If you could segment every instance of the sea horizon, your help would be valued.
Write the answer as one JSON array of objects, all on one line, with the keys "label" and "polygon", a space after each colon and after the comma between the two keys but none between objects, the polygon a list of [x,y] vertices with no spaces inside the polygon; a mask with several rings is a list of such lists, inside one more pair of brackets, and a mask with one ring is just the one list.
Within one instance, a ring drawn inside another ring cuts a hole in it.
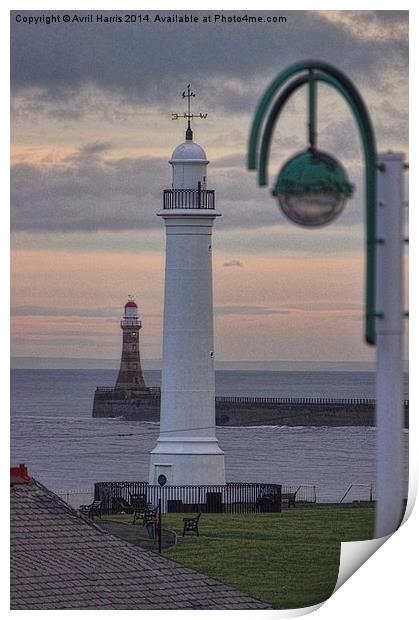
[{"label": "sea horizon", "polygon": [[[361,361],[306,360],[302,361],[290,360],[220,360],[215,362],[215,370],[272,371],[317,372],[341,372],[345,371],[352,372],[375,372],[375,362]],[[10,361],[11,370],[20,369],[25,370],[36,369],[54,370],[52,369],[63,370],[69,369],[76,370],[118,370],[120,362],[118,358],[108,359],[104,358],[56,357],[43,357],[13,356]],[[143,359],[142,364],[143,370],[161,370],[161,359]],[[404,373],[409,371],[408,360],[404,360]]]}]

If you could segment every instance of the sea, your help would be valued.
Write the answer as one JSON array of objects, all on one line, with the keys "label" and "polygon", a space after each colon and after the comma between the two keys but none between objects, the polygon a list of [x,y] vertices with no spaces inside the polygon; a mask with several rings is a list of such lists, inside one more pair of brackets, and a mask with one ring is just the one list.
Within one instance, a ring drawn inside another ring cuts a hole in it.
[{"label": "sea", "polygon": [[[17,369],[11,371],[11,465],[26,463],[32,476],[76,506],[92,499],[94,483],[98,481],[142,481],[148,479],[149,453],[154,448],[158,434],[158,423],[92,418],[94,391],[97,386],[113,386],[117,374],[112,370],[53,370]],[[375,485],[376,433],[372,427],[297,427],[275,426],[235,427],[223,426],[216,429],[219,443],[225,454],[226,476],[228,481],[279,483],[284,485],[316,487],[317,502],[339,502],[347,492],[344,502],[368,499]],[[308,397],[338,398],[374,398],[374,372],[332,372],[236,371],[216,370],[216,394],[222,396]],[[404,434],[404,474],[402,483],[407,490],[408,472],[408,430]],[[160,371],[144,371],[145,379],[149,386],[160,386]],[[408,398],[408,378],[406,374],[404,385],[405,398]]]}]

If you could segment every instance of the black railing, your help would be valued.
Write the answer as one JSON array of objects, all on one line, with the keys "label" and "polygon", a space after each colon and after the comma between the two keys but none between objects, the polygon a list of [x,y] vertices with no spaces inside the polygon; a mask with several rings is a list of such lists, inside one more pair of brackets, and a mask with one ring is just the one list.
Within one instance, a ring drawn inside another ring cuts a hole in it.
[{"label": "black railing", "polygon": [[[372,483],[368,484],[356,483],[351,483],[341,498],[339,503],[343,503],[348,496],[348,502],[361,501],[367,501],[371,502],[375,501],[376,494],[374,485]],[[355,492],[351,493],[352,489]]]},{"label": "black railing", "polygon": [[215,209],[215,194],[214,190],[190,189],[167,189],[163,191],[163,209]]},{"label": "black railing", "polygon": [[322,405],[375,405],[375,399],[365,398],[358,398],[336,399],[332,398],[308,397],[301,398],[299,397],[263,397],[219,396],[215,398],[218,402],[233,403],[239,403],[243,402],[248,403],[285,404],[299,404]]},{"label": "black railing", "polygon": [[316,490],[316,486],[311,484],[302,484],[298,485],[282,485],[282,491],[283,495],[295,493],[295,501],[301,503],[316,503],[317,499]]},{"label": "black railing", "polygon": [[[332,406],[357,405],[375,405],[375,399],[369,398],[331,398],[309,397],[305,398],[291,397],[274,397],[230,396],[216,396],[214,400],[218,403],[246,403],[253,404],[304,405],[328,405]],[[111,392],[124,392],[120,389],[118,390],[108,387],[96,387],[98,393],[108,394]],[[160,395],[160,387],[150,387],[148,392],[154,396]],[[409,408],[409,400],[403,400],[404,408]]]},{"label": "black railing", "polygon": [[224,485],[187,485],[169,486],[150,485],[146,482],[97,482],[94,487],[95,499],[102,500],[103,504],[102,513],[113,514],[120,512],[131,512],[132,496],[137,495],[145,496],[146,502],[156,506],[161,499],[162,511],[167,512],[241,513],[274,512],[280,512],[282,500],[282,485],[266,483],[228,483]]},{"label": "black railing", "polygon": [[135,385],[130,389],[122,388],[100,387],[102,386],[96,388],[94,397],[96,401],[107,401],[112,400],[129,402],[129,398],[138,399],[145,399],[149,402],[151,399],[159,401],[160,397],[160,390],[155,388],[135,389]]}]

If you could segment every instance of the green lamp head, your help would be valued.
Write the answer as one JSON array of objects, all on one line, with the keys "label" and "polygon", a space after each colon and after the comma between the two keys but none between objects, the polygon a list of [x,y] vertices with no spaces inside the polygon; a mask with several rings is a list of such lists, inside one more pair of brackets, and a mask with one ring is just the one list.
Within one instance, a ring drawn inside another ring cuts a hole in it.
[{"label": "green lamp head", "polygon": [[278,196],[280,207],[287,218],[297,224],[307,227],[315,227],[327,224],[335,219],[342,211],[347,199],[353,194],[353,185],[349,183],[345,170],[339,162],[329,154],[310,147],[309,149],[294,156],[285,163],[278,175],[275,187],[271,194]]}]

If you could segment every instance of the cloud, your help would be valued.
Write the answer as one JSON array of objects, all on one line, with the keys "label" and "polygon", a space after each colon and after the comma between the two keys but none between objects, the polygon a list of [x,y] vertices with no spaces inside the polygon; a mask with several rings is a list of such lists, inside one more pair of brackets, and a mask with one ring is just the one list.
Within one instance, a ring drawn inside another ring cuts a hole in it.
[{"label": "cloud", "polygon": [[[223,215],[217,229],[273,227],[284,221],[267,189],[258,188],[254,173],[247,173],[245,164],[248,129],[255,106],[270,79],[295,58],[297,40],[299,57],[332,58],[367,94],[367,103],[372,102],[380,148],[403,148],[407,129],[406,105],[386,105],[407,81],[407,11],[373,12],[323,12],[286,11],[287,24],[231,24],[165,25],[150,23],[147,28],[134,24],[56,24],[31,26],[14,21],[17,12],[11,13],[12,85],[16,129],[15,136],[21,159],[12,169],[12,227],[13,231],[62,232],[131,231],[156,229],[162,226],[155,214],[160,206],[162,188],[170,186],[171,173],[165,157],[133,157],[140,142],[143,152],[162,153],[162,142],[153,142],[151,127],[161,137],[158,115],[171,111],[183,84],[191,80],[198,95],[197,105],[211,114],[214,124],[205,147],[211,152],[232,152],[210,162],[209,186],[216,190],[217,205]],[[320,129],[322,142],[346,165],[345,159],[359,158],[353,121],[345,109],[345,121],[339,115]],[[276,131],[270,163],[275,166],[303,146],[294,134],[294,124],[286,122]],[[359,171],[349,175],[358,188],[355,198],[338,221],[342,227],[360,223],[362,215],[362,183]],[[119,141],[113,130],[112,141],[97,140],[97,126],[103,127],[103,117],[112,124],[128,117],[130,134]],[[50,156],[46,155],[38,166],[34,164],[28,134],[44,144],[52,143]],[[68,150],[60,162],[53,151],[56,144]],[[385,102],[370,95],[386,85]],[[380,30],[383,36],[375,40],[371,29]],[[86,143],[78,146],[83,131],[87,131]],[[305,126],[305,106],[303,123],[297,113],[296,125]],[[90,117],[84,124],[76,125],[83,115]],[[63,131],[65,121],[72,127],[70,133]],[[134,127],[139,129],[127,147]],[[30,11],[35,16],[50,12]],[[265,17],[267,12],[248,12]],[[326,111],[330,100],[322,99]],[[117,159],[112,149],[120,149]],[[285,12],[268,12],[279,16]]]},{"label": "cloud", "polygon": [[295,310],[302,310],[305,312],[341,312],[345,311],[349,312],[356,311],[362,311],[363,307],[361,303],[339,301],[335,302],[331,301],[327,302],[319,302],[311,301],[310,304],[304,303],[299,303],[285,304],[281,306],[290,311]]},{"label": "cloud", "polygon": [[[200,103],[213,109],[240,113],[252,110],[267,79],[296,60],[296,42],[299,58],[311,57],[329,59],[363,83],[379,83],[383,74],[398,73],[407,69],[408,46],[406,29],[408,21],[408,11],[348,12],[319,13],[312,11],[270,11],[269,15],[285,15],[288,23],[192,24],[173,25],[150,23],[147,27],[129,23],[117,24],[39,24],[35,27],[15,21],[16,11],[11,13],[11,80],[13,93],[32,93],[32,99],[43,105],[55,106],[55,115],[62,117],[88,111],[92,103],[86,99],[84,109],[69,109],[67,103],[89,86],[107,93],[115,93],[125,101],[147,104],[172,105],[176,93],[180,93],[183,84],[192,81],[196,91],[200,93]],[[248,11],[249,15],[266,17],[266,12]],[[34,15],[48,14],[48,11],[30,11]],[[80,16],[97,13],[77,11]],[[152,20],[156,12],[148,11]],[[158,11],[164,16],[172,13]],[[233,12],[223,11],[228,17]]]},{"label": "cloud", "polygon": [[[118,307],[74,308],[69,307],[63,308],[58,308],[42,306],[25,305],[11,307],[11,316],[14,317],[49,317],[62,318],[66,317],[77,318],[102,318],[101,325],[108,323],[119,325],[117,324],[123,313],[122,305]],[[147,313],[146,318],[161,318],[161,313]]]},{"label": "cloud", "polygon": [[145,159],[104,160],[100,155],[107,150],[107,145],[103,143],[83,147],[73,155],[67,158],[68,165],[60,165],[49,167],[25,164],[20,164],[12,167],[11,186],[11,200],[12,204],[11,221],[13,230],[52,231],[72,232],[77,231],[120,230],[144,229],[158,226],[158,219],[155,215],[160,205],[162,184],[169,177],[166,162],[162,159],[149,158]]},{"label": "cloud", "polygon": [[22,306],[15,306],[11,308],[11,316],[44,316],[67,317],[119,317],[122,312],[122,308],[114,308],[110,307],[106,308],[102,307],[94,308],[73,308],[69,307],[63,308],[21,305]]},{"label": "cloud", "polygon": [[213,170],[219,169],[223,169],[238,168],[245,169],[246,165],[246,157],[244,153],[237,153],[230,155],[219,158],[213,162],[212,161],[211,168]]},{"label": "cloud", "polygon": [[[109,154],[110,142],[94,142],[81,146],[73,153],[54,165],[18,164],[12,167],[11,180],[11,223],[13,231],[51,231],[70,232],[147,230],[161,228],[161,221],[155,214],[160,209],[163,189],[170,186],[171,171],[166,158],[153,157],[112,159],[102,157]],[[216,189],[216,204],[223,215],[216,229],[247,228],[257,228],[274,226],[283,220],[276,202],[270,195],[269,189],[258,187],[253,173],[247,173],[241,162],[235,156],[231,161],[232,167],[235,162],[237,167],[226,168],[222,165],[210,179],[210,187]],[[351,225],[359,223],[362,217],[362,192],[357,192],[355,200],[339,219],[340,225]]]},{"label": "cloud", "polygon": [[226,267],[243,267],[243,263],[240,260],[234,259],[228,261],[223,263],[223,266]]},{"label": "cloud", "polygon": [[77,152],[65,158],[64,161],[67,161],[80,163],[84,163],[88,160],[98,159],[105,153],[109,151],[112,147],[112,141],[97,141],[90,143],[86,144],[80,147]]},{"label": "cloud", "polygon": [[[403,38],[408,39],[408,22],[406,13],[403,11],[373,11],[363,10],[361,11],[318,11],[319,15],[329,21],[343,26],[352,34],[363,40],[371,40],[375,42],[380,40],[391,41],[397,41]],[[359,28],[359,21],[363,22],[363,27]]]},{"label": "cloud", "polygon": [[241,305],[225,305],[223,306],[216,306],[214,309],[214,313],[217,315],[273,315],[279,314],[284,315],[290,313],[290,311],[285,309],[280,309],[270,308],[263,306]]},{"label": "cloud", "polygon": [[[11,182],[11,222],[13,231],[50,231],[71,232],[109,230],[115,231],[160,228],[162,224],[156,216],[161,204],[162,190],[170,185],[171,171],[165,158],[141,158],[105,159],[101,156],[109,151],[110,143],[89,143],[54,166],[47,166],[31,164],[18,164],[12,167]],[[273,225],[277,220],[277,209],[259,209],[263,195],[250,174],[246,174],[243,166],[235,175],[228,171],[218,174],[215,183],[210,185],[216,189],[216,201],[220,197],[221,211],[225,215],[221,227],[256,227]]]}]

